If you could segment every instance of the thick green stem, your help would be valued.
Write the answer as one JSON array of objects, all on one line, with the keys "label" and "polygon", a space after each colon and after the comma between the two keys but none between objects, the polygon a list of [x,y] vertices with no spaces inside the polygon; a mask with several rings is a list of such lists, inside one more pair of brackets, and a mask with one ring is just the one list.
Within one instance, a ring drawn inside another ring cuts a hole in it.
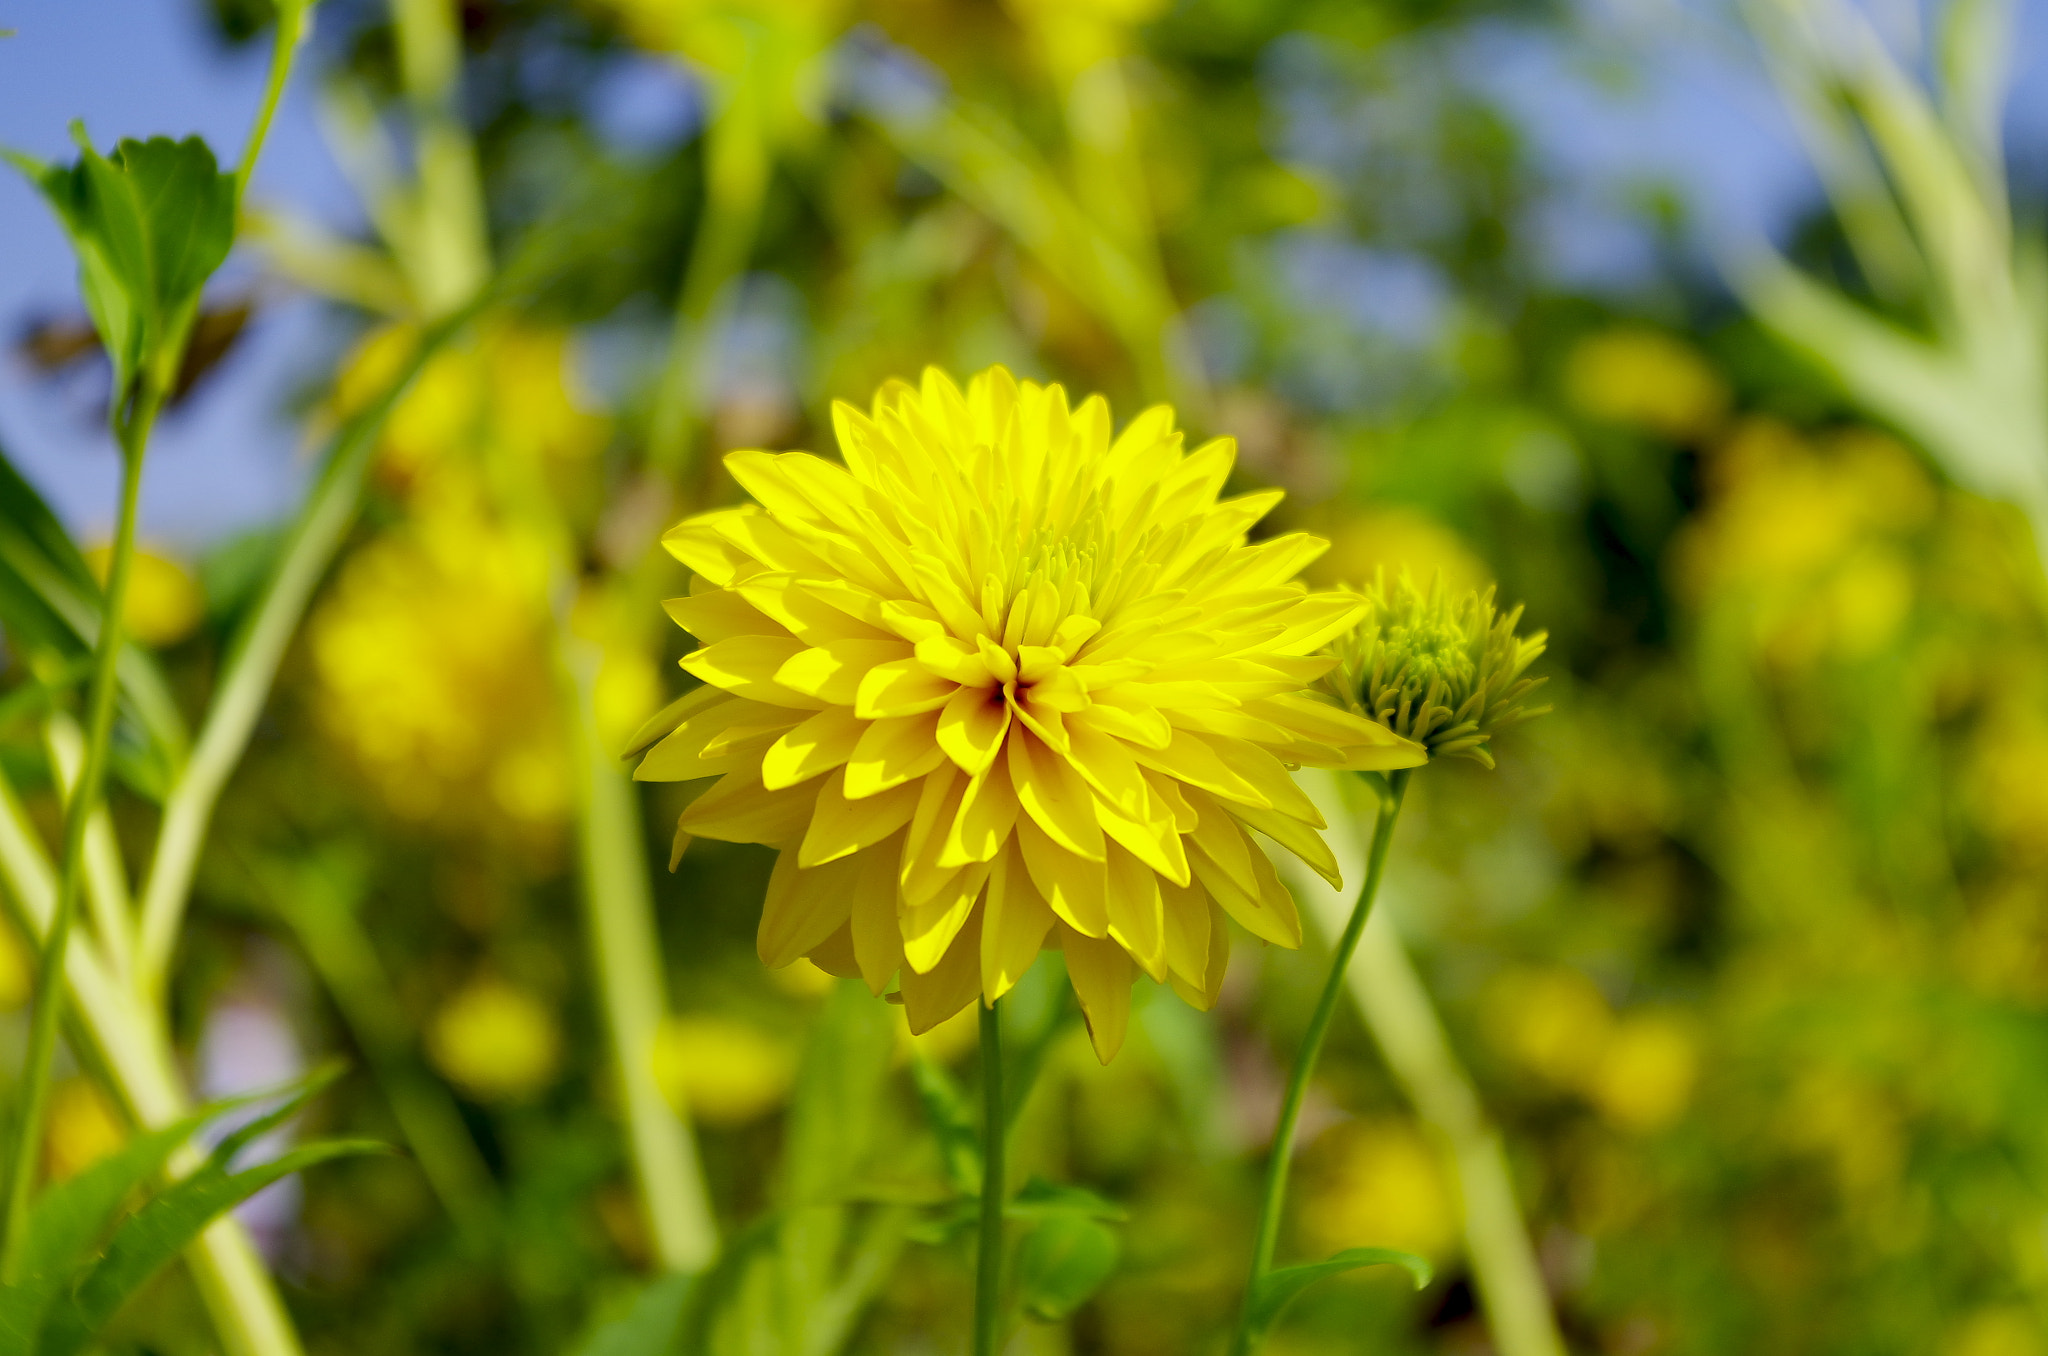
[{"label": "thick green stem", "polygon": [[126,410],[117,406],[113,423],[124,464],[117,524],[88,701],[89,711],[84,760],[66,810],[54,913],[42,946],[36,982],[35,1002],[12,1157],[6,1185],[4,1241],[0,1241],[0,1278],[12,1280],[34,1180],[50,1076],[63,1005],[65,954],[82,887],[87,828],[97,807],[107,765],[118,692],[117,664],[122,642],[122,614],[134,552],[135,525],[144,452],[162,397],[147,381]]},{"label": "thick green stem", "polygon": [[1404,769],[1387,774],[1388,789],[1381,801],[1366,872],[1356,904],[1336,946],[1326,981],[1296,1056],[1273,1139],[1245,1303],[1232,1346],[1233,1356],[1249,1356],[1255,1340],[1251,1325],[1252,1298],[1271,1265],[1276,1251],[1297,1122],[1320,1050],[1344,989],[1344,982],[1377,894],[1411,770]]},{"label": "thick green stem", "polygon": [[979,1024],[984,1103],[983,1167],[974,1316],[974,1356],[996,1356],[1001,1316],[1001,1291],[1006,1195],[1005,1145],[1007,1122],[1004,1108],[999,999],[980,1006]]}]

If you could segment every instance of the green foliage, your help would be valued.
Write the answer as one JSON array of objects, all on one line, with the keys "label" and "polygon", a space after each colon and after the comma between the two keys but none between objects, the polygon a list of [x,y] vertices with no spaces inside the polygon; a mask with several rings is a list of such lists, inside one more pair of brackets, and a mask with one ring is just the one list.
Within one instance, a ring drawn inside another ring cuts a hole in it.
[{"label": "green foliage", "polygon": [[171,389],[204,284],[225,259],[234,240],[237,199],[234,176],[220,171],[210,149],[201,138],[122,140],[110,158],[94,149],[80,124],[72,126],[81,157],[71,166],[45,166],[16,152],[7,155],[34,182],[64,225],[79,261],[81,290],[115,370],[117,401],[126,401],[137,377],[146,377],[160,393]]},{"label": "green foliage", "polygon": [[1065,1319],[1096,1293],[1116,1268],[1121,1250],[1117,1234],[1098,1221],[1072,1214],[1050,1216],[1028,1232],[1019,1246],[1016,1267],[1019,1299],[1026,1313],[1045,1322]]},{"label": "green foliage", "polygon": [[[388,1151],[388,1145],[365,1140],[329,1140],[301,1146],[265,1162],[237,1170],[234,1159],[255,1140],[293,1118],[339,1074],[331,1068],[300,1081],[277,1106],[225,1135],[196,1170],[151,1193],[148,1185],[198,1130],[276,1092],[219,1101],[169,1126],[132,1137],[119,1150],[45,1192],[33,1205],[6,1284],[0,1287],[0,1356],[72,1356],[86,1349],[132,1297],[219,1215],[281,1178],[335,1158]],[[123,1210],[137,1192],[150,1192],[136,1209]]]},{"label": "green foliage", "polygon": [[1321,1262],[1276,1269],[1263,1275],[1247,1304],[1247,1324],[1256,1339],[1268,1332],[1290,1303],[1309,1286],[1326,1277],[1361,1268],[1386,1265],[1399,1266],[1408,1272],[1418,1290],[1427,1286],[1432,1278],[1432,1269],[1426,1260],[1411,1253],[1392,1249],[1360,1247],[1345,1250]]},{"label": "green foliage", "polygon": [[[24,654],[53,699],[83,678],[100,625],[103,605],[100,586],[74,541],[38,493],[0,450],[0,622],[13,646]],[[117,743],[115,769],[143,794],[159,795],[185,757],[189,736],[163,673],[149,652],[130,642],[117,660],[128,737]]]}]

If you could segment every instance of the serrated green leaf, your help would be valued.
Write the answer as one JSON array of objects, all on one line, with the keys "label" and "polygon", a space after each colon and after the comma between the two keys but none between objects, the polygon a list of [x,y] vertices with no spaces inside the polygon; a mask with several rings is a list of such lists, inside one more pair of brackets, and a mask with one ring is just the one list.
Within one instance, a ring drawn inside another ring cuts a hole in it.
[{"label": "serrated green leaf", "polygon": [[1263,1335],[1302,1291],[1320,1279],[1343,1272],[1371,1266],[1397,1265],[1409,1272],[1418,1290],[1427,1286],[1433,1274],[1430,1264],[1418,1255],[1399,1250],[1379,1248],[1354,1248],[1340,1252],[1321,1262],[1299,1265],[1270,1272],[1261,1277],[1248,1300],[1248,1323],[1254,1335]]},{"label": "serrated green leaf", "polygon": [[956,1190],[968,1195],[979,1193],[982,1164],[979,1138],[962,1094],[946,1070],[921,1052],[914,1051],[911,1060],[912,1080],[939,1148],[943,1167]]},{"label": "serrated green leaf", "polygon": [[89,1248],[100,1238],[130,1195],[163,1167],[172,1153],[222,1108],[210,1107],[167,1127],[134,1137],[115,1152],[44,1193],[31,1211],[14,1265],[14,1277],[0,1292],[0,1356],[32,1356],[50,1306],[60,1291],[77,1273]]},{"label": "serrated green leaf", "polygon": [[1059,1214],[1044,1219],[1023,1238],[1017,1257],[1017,1280],[1020,1302],[1030,1316],[1050,1322],[1066,1318],[1090,1298],[1114,1271],[1120,1259],[1121,1247],[1116,1233],[1095,1219],[1075,1214]]},{"label": "serrated green leaf", "polygon": [[333,1140],[307,1145],[240,1172],[227,1173],[219,1152],[201,1169],[150,1200],[118,1229],[99,1260],[51,1315],[35,1356],[77,1356],[119,1311],[123,1304],[217,1217],[270,1184],[299,1171],[340,1157],[393,1152],[389,1145],[369,1140]]}]

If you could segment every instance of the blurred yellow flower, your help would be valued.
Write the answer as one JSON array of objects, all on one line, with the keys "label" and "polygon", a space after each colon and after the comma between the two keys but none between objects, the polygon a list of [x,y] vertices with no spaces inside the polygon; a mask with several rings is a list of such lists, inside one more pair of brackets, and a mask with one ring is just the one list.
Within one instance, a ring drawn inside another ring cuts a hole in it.
[{"label": "blurred yellow flower", "polygon": [[788,1096],[796,1072],[796,1057],[789,1044],[746,1020],[714,1013],[665,1018],[658,1030],[652,1054],[656,1081],[679,1112],[711,1125],[728,1126],[744,1124],[780,1106]]},{"label": "blurred yellow flower", "polygon": [[2013,1305],[1979,1310],[1956,1323],[1943,1340],[1939,1356],[2041,1356],[2047,1348],[2040,1319],[2029,1308]]},{"label": "blurred yellow flower", "polygon": [[1007,7],[1035,39],[1047,67],[1057,78],[1070,79],[1100,62],[1124,55],[1130,46],[1130,34],[1133,29],[1162,15],[1170,6],[1170,0],[1007,0]]},{"label": "blurred yellow flower", "polygon": [[1401,1120],[1350,1121],[1325,1132],[1308,1152],[1299,1199],[1298,1225],[1307,1252],[1317,1257],[1355,1246],[1396,1247],[1440,1260],[1453,1250],[1461,1231],[1454,1189],[1436,1148],[1412,1125]]},{"label": "blurred yellow flower", "polygon": [[1587,1072],[1586,1093],[1606,1118],[1621,1129],[1643,1133],[1664,1129],[1682,1115],[1690,1100],[1698,1072],[1697,1040],[1692,1025],[1675,1014],[1655,1012],[1630,1013],[1612,1027],[1596,1061]]},{"label": "blurred yellow flower", "polygon": [[1614,1019],[1606,998],[1586,975],[1568,967],[1510,969],[1495,977],[1482,995],[1481,1018],[1494,1045],[1518,1064],[1555,1085],[1581,1087],[1596,1066],[1610,1037]]},{"label": "blurred yellow flower", "polygon": [[1713,432],[1726,413],[1730,394],[1722,379],[1691,346],[1660,331],[1626,326],[1588,337],[1577,345],[1567,359],[1564,377],[1566,397],[1577,409],[1596,418],[1638,428],[1675,440],[1697,439]]},{"label": "blurred yellow flower", "polygon": [[1423,762],[1421,748],[1307,690],[1334,662],[1318,652],[1362,613],[1355,595],[1307,592],[1293,577],[1324,543],[1297,533],[1250,546],[1245,533],[1281,496],[1273,491],[1217,502],[1235,455],[1227,438],[1185,455],[1169,409],[1153,407],[1113,439],[1108,405],[1097,396],[1070,410],[1063,389],[1019,382],[999,366],[976,376],[966,392],[932,368],[920,388],[888,382],[867,415],[842,402],[833,410],[844,466],[803,453],[734,452],[725,464],[758,502],[686,521],[663,540],[696,575],[690,596],[669,601],[670,616],[704,643],[681,664],[705,684],[650,724],[641,780],[721,779],[681,815],[681,832],[780,848],[757,939],[762,960],[777,968],[804,956],[883,992],[898,975],[912,1030],[923,1032],[978,998],[1000,998],[1049,942],[1062,948],[1100,1058],[1121,1047],[1139,969],[1204,1008],[1215,1001],[1227,957],[1225,916],[1266,940],[1293,947],[1302,937],[1296,908],[1251,831],[1269,835],[1336,882],[1321,817],[1288,775],[1289,764],[1384,769]]},{"label": "blurred yellow flower", "polygon": [[1407,571],[1419,580],[1441,577],[1446,588],[1454,592],[1484,587],[1492,578],[1484,564],[1455,531],[1421,509],[1403,505],[1386,505],[1351,511],[1321,524],[1331,538],[1331,549],[1304,572],[1311,581],[1326,588]]},{"label": "blurred yellow flower", "polygon": [[[572,383],[568,335],[557,330],[502,325],[486,328],[468,345],[445,347],[431,358],[385,424],[381,447],[381,471],[404,484],[471,451],[529,459],[579,461],[601,449],[609,435],[609,422],[589,410]],[[335,383],[334,407],[344,417],[363,407],[394,379],[418,338],[414,327],[395,324],[370,333],[345,362]]]},{"label": "blurred yellow flower", "polygon": [[[138,547],[131,565],[127,595],[123,607],[123,628],[130,637],[153,648],[173,644],[189,635],[204,615],[204,599],[196,580],[186,568],[166,556]],[[94,576],[104,584],[111,561],[111,547],[99,546],[85,551],[85,558]]]},{"label": "blurred yellow flower", "polygon": [[486,514],[475,490],[443,477],[418,495],[411,518],[354,553],[308,626],[318,719],[329,740],[346,752],[392,810],[405,818],[458,826],[553,824],[567,812],[569,780],[557,710],[543,604],[547,562],[539,547],[497,526]]},{"label": "blurred yellow flower", "polygon": [[435,1067],[474,1099],[489,1102],[515,1102],[529,1099],[552,1084],[562,1055],[562,1034],[552,1009],[531,991],[488,975],[472,981],[449,998],[432,1017],[426,1031],[426,1048]]},{"label": "blurred yellow flower", "polygon": [[92,1079],[74,1076],[56,1083],[49,1092],[43,1156],[45,1174],[52,1182],[70,1178],[119,1149],[127,1139],[126,1123],[112,1102]]}]

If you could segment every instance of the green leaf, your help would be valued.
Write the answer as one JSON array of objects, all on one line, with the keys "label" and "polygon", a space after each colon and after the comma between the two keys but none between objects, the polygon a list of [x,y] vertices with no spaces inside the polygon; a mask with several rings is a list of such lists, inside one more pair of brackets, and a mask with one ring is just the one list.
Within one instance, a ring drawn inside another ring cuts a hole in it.
[{"label": "green leaf", "polygon": [[1263,1335],[1302,1291],[1320,1279],[1346,1271],[1378,1265],[1398,1265],[1409,1272],[1417,1289],[1428,1286],[1433,1273],[1430,1264],[1418,1255],[1398,1250],[1379,1248],[1353,1248],[1338,1253],[1322,1262],[1289,1267],[1267,1273],[1259,1279],[1248,1301],[1248,1325],[1255,1336]]},{"label": "green leaf", "polygon": [[223,1165],[227,1156],[217,1149],[205,1166],[150,1200],[117,1230],[100,1261],[88,1271],[68,1300],[53,1313],[35,1356],[76,1356],[112,1320],[126,1301],[191,1242],[215,1218],[276,1181],[317,1164],[347,1156],[393,1152],[386,1143],[364,1140],[331,1140],[303,1146],[255,1167],[230,1174]]},{"label": "green leaf", "polygon": [[89,1249],[99,1240],[130,1195],[163,1167],[172,1153],[223,1107],[213,1106],[156,1131],[134,1137],[115,1152],[45,1192],[32,1208],[14,1267],[15,1279],[0,1291],[0,1356],[28,1356],[35,1351],[48,1309],[59,1292],[78,1272]]},{"label": "green leaf", "polygon": [[982,1165],[979,1138],[962,1094],[945,1069],[920,1051],[914,1051],[910,1062],[913,1082],[940,1151],[942,1164],[955,1189],[964,1194],[979,1194]]},{"label": "green leaf", "polygon": [[573,1356],[667,1356],[674,1348],[697,1276],[679,1273],[657,1277],[642,1288],[623,1314],[595,1328],[574,1351]]},{"label": "green leaf", "polygon": [[1121,1207],[1094,1192],[1079,1186],[1054,1184],[1034,1175],[1006,1206],[1005,1214],[1007,1218],[1044,1219],[1059,1217],[1084,1218],[1104,1221],[1121,1222],[1128,1219],[1128,1213]]},{"label": "green leaf", "polygon": [[[88,657],[97,638],[104,606],[100,586],[80,551],[44,500],[0,448],[0,623],[15,650],[30,656],[43,651],[65,665]],[[139,767],[132,746],[120,766],[125,777],[163,782],[182,764],[190,738],[163,674],[148,650],[131,642],[125,645],[117,663],[125,713],[146,749]]]},{"label": "green leaf", "polygon": [[40,189],[66,229],[79,262],[81,292],[115,368],[117,399],[124,397],[137,373],[149,368],[160,389],[168,391],[205,281],[223,262],[233,242],[236,204],[234,176],[221,173],[210,149],[200,138],[123,140],[111,158],[98,154],[79,124],[72,125],[81,156],[72,166],[53,168],[11,151],[7,156]]},{"label": "green leaf", "polygon": [[1115,1232],[1096,1220],[1069,1213],[1047,1217],[1027,1234],[1020,1245],[1017,1263],[1017,1280],[1021,1304],[1030,1316],[1053,1322],[1067,1317],[1096,1292],[1117,1267],[1121,1248]]}]

